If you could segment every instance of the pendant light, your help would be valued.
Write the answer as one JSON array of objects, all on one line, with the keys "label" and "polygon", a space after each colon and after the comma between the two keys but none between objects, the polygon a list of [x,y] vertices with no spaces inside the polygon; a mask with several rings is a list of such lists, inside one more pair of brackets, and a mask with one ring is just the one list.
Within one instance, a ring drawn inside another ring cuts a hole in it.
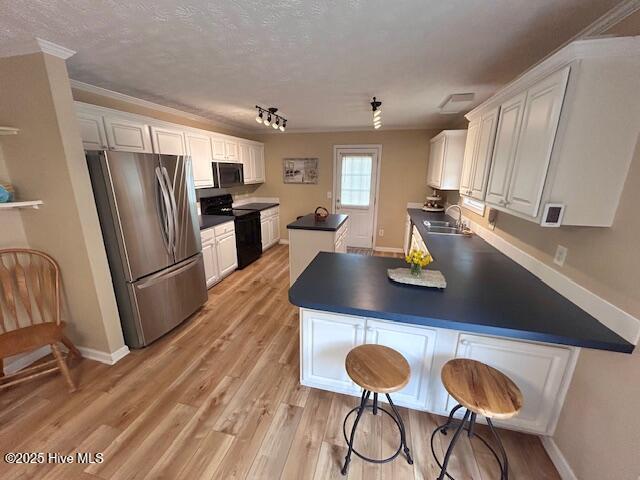
[{"label": "pendant light", "polygon": [[374,129],[379,129],[382,125],[382,118],[381,120],[382,109],[381,111],[382,102],[377,100],[376,97],[373,97],[373,101],[370,104],[372,108],[372,117]]}]

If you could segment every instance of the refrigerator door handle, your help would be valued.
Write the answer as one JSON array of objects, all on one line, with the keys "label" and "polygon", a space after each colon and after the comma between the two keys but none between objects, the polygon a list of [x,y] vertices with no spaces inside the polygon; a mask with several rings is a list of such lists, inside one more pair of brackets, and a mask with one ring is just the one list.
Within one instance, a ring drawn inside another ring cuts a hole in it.
[{"label": "refrigerator door handle", "polygon": [[173,233],[172,237],[173,237],[172,247],[174,254],[177,247],[177,233],[176,229],[178,224],[177,211],[177,203],[175,199],[175,195],[172,186],[167,169],[163,165],[161,168],[170,202],[172,219]]},{"label": "refrigerator door handle", "polygon": [[196,257],[184,264],[174,269],[167,272],[161,272],[150,276],[145,282],[140,284],[135,287],[141,289],[145,289],[172,277],[174,277],[187,270],[197,263],[200,257]]},{"label": "refrigerator door handle", "polygon": [[163,221],[164,225],[166,238],[165,245],[169,254],[173,255],[175,241],[174,236],[173,218],[171,207],[170,199],[160,167],[156,167],[155,172],[163,199],[164,209]]}]

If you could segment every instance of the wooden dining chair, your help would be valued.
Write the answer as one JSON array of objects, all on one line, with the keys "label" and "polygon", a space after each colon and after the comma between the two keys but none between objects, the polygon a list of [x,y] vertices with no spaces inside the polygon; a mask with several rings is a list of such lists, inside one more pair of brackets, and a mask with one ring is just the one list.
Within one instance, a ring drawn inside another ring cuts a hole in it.
[{"label": "wooden dining chair", "polygon": [[[30,249],[0,249],[0,389],[39,377],[59,369],[72,392],[76,388],[69,371],[65,357],[60,348],[61,343],[67,347],[70,356],[82,357],[80,353],[64,334],[64,324],[60,317],[60,273],[58,264],[48,254]],[[5,376],[3,370],[3,364],[6,357],[33,351],[46,345],[50,346],[54,358]]]}]

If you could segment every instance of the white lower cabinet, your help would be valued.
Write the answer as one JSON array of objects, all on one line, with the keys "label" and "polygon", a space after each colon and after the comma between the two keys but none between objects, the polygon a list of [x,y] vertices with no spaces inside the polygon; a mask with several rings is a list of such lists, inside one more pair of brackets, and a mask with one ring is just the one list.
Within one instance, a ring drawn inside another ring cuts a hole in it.
[{"label": "white lower cabinet", "polygon": [[392,348],[402,354],[407,360],[411,368],[411,378],[407,386],[392,395],[392,400],[397,404],[422,410],[427,409],[429,383],[437,334],[436,330],[432,329],[415,327],[398,323],[367,319],[366,324],[366,343],[382,345]]},{"label": "white lower cabinet", "polygon": [[301,364],[301,383],[305,385],[343,393],[359,394],[360,388],[351,381],[345,369],[345,359],[351,349],[364,343],[364,318],[309,310],[304,310],[301,315],[301,336],[302,354],[300,358]]},{"label": "white lower cabinet", "polygon": [[507,421],[495,423],[507,428],[545,435],[552,435],[572,376],[579,349],[573,347],[515,340],[499,337],[470,334],[457,331],[312,310],[302,308],[300,312],[301,344],[301,383],[306,386],[337,392],[359,395],[361,390],[350,381],[345,368],[346,355],[352,348],[365,343],[384,345],[399,351],[411,365],[411,380],[405,388],[391,396],[396,404],[445,416],[456,403],[447,394],[442,385],[440,374],[442,366],[450,359],[458,357],[478,360],[502,371],[518,385],[524,395],[524,406],[519,415]]},{"label": "white lower cabinet", "polygon": [[279,207],[274,207],[260,212],[261,228],[262,250],[264,251],[279,242],[281,236],[280,233],[280,226]]},{"label": "white lower cabinet", "polygon": [[205,275],[208,288],[212,286],[234,271],[237,267],[237,254],[235,232],[235,228],[233,222],[229,222],[201,231],[202,252],[205,270]]}]

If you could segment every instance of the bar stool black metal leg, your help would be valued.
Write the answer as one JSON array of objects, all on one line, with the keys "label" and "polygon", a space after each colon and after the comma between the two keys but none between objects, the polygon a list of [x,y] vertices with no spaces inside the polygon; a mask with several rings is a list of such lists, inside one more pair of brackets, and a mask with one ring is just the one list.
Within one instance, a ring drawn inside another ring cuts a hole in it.
[{"label": "bar stool black metal leg", "polygon": [[489,427],[498,445],[501,454],[503,459],[503,463],[501,466],[501,480],[508,480],[508,458],[507,456],[500,438],[497,433],[490,418],[486,418]]},{"label": "bar stool black metal leg", "polygon": [[443,480],[447,474],[446,472],[448,463],[451,455],[464,426],[470,415],[470,411],[467,409],[463,418],[461,422],[458,426],[456,430],[449,446],[446,452],[442,466],[440,474],[437,480]]},{"label": "bar stool black metal leg", "polygon": [[411,456],[409,448],[407,443],[405,426],[401,416],[398,410],[392,400],[389,394],[386,394],[387,399],[397,419],[400,430],[401,438],[401,442],[403,449],[405,455],[409,464],[413,466],[413,460]]},{"label": "bar stool black metal leg", "polygon": [[378,411],[378,393],[376,392],[374,392],[373,403],[373,407],[372,409],[373,415],[377,415]]},{"label": "bar stool black metal leg", "polygon": [[[353,444],[355,436],[356,428],[362,415],[364,411],[371,392],[364,389],[362,396],[360,406],[357,413],[351,432],[350,437],[348,444],[348,452],[345,458],[344,466],[342,467],[341,472],[342,476],[347,474],[353,448]],[[345,420],[346,423],[346,417]]]},{"label": "bar stool black metal leg", "polygon": [[452,422],[455,412],[461,408],[462,408],[462,405],[458,405],[452,409],[449,415],[448,419],[446,423],[441,429],[441,433],[445,435],[447,434],[449,426]]},{"label": "bar stool black metal leg", "polygon": [[476,421],[477,414],[474,412],[472,412],[470,418],[469,426],[468,431],[468,437],[471,438],[474,436],[474,429]]}]

